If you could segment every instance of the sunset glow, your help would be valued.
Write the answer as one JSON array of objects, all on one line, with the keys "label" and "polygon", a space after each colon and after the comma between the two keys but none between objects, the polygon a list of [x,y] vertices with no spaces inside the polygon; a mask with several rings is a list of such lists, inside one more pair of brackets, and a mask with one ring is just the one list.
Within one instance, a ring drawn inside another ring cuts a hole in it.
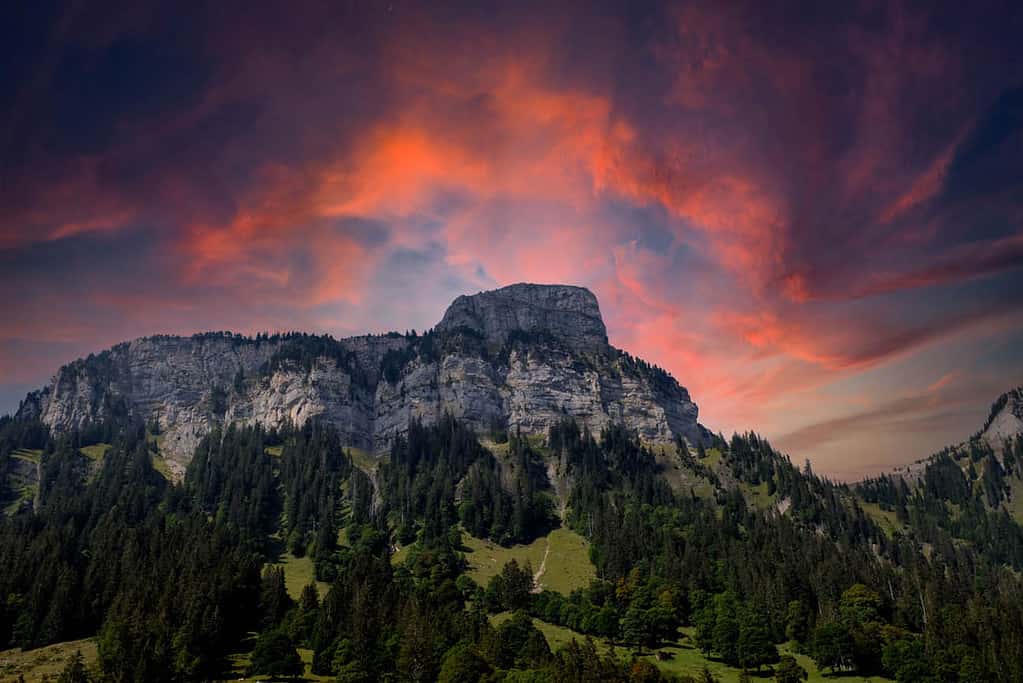
[{"label": "sunset glow", "polygon": [[84,4],[32,5],[3,35],[23,53],[3,65],[0,211],[0,411],[7,412],[65,362],[138,335],[229,329],[244,333],[298,329],[340,336],[434,326],[455,296],[522,281],[584,285],[597,294],[613,344],[668,369],[699,403],[701,421],[714,431],[758,430],[793,458],[837,479],[850,479],[914,461],[979,429],[992,399],[1023,381],[1023,68],[1019,53],[1020,22],[960,20],[957,5],[866,3],[806,15],[772,14],[759,3],[644,7],[623,3],[544,4],[428,11],[425,3],[324,2],[272,8],[223,2],[186,14],[173,3],[147,3],[115,17]]}]

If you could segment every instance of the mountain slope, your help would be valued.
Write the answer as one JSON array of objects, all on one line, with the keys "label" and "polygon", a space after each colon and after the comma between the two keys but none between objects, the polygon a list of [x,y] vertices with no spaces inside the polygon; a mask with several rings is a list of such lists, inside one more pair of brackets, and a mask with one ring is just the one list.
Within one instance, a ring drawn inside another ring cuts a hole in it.
[{"label": "mountain slope", "polygon": [[[793,651],[812,656],[816,670],[917,681],[1023,680],[1023,528],[1006,513],[1023,460],[1023,438],[992,447],[984,433],[1006,436],[1019,404],[1012,392],[999,400],[980,435],[923,463],[916,480],[888,476],[850,487],[799,469],[755,433],[713,436],[697,424],[695,404],[669,375],[608,345],[595,298],[579,288],[521,285],[456,300],[439,325],[428,333],[337,340],[298,334],[250,339],[224,334],[133,341],[65,367],[50,386],[26,398],[17,418],[0,418],[0,550],[0,643],[32,647],[95,634],[102,675],[117,680],[220,680],[241,652],[259,675],[296,645],[311,653],[312,672],[339,680],[508,680],[517,669],[529,680],[662,681],[661,673],[712,659],[737,679],[740,669],[776,668],[801,679]],[[542,630],[585,635],[641,653],[632,663],[583,643],[551,653]],[[480,567],[473,548],[494,547],[487,557],[521,557],[534,563]],[[547,545],[553,534],[577,539],[569,556]],[[562,562],[578,565],[571,581],[551,575]],[[177,477],[156,469],[174,456]]]},{"label": "mountain slope", "polygon": [[890,532],[922,544],[933,544],[949,537],[960,543],[964,542],[993,561],[1023,568],[1023,424],[1019,420],[1021,389],[1014,389],[996,400],[982,429],[962,443],[954,445],[891,474],[867,479],[851,487],[867,511]]},{"label": "mountain slope", "polygon": [[498,429],[540,435],[566,415],[597,432],[612,422],[628,422],[647,442],[669,444],[682,437],[694,445],[707,434],[697,423],[697,408],[684,388],[666,373],[609,345],[596,297],[579,287],[520,284],[457,299],[434,329],[423,335],[395,334],[337,339],[296,334],[247,338],[227,333],[137,339],[62,367],[48,386],[27,396],[17,413],[20,420],[37,418],[56,432],[65,432],[128,414],[152,424],[176,476],[181,476],[201,438],[217,425],[238,424],[278,428],[290,422],[301,425],[314,416],[336,427],[347,445],[380,453],[416,419],[432,423],[448,412],[483,432]]}]

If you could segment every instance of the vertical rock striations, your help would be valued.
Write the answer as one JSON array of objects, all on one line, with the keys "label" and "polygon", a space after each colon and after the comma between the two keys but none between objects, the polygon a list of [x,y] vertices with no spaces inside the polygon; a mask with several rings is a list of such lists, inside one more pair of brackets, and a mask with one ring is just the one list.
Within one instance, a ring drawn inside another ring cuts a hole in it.
[{"label": "vertical rock striations", "polygon": [[135,415],[160,428],[163,452],[183,469],[203,435],[219,424],[258,424],[269,427],[316,418],[333,423],[349,445],[380,452],[415,419],[430,422],[449,412],[484,432],[495,427],[542,435],[555,422],[569,416],[596,432],[612,421],[625,422],[650,443],[669,443],[679,436],[693,442],[705,438],[697,419],[697,408],[687,393],[670,375],[609,345],[596,298],[586,289],[568,286],[519,284],[454,300],[437,327],[423,336],[384,335],[341,339],[303,335],[248,338],[227,334],[147,338],[124,343],[61,368],[48,386],[27,396],[19,411],[19,418],[37,417],[55,430],[72,430],[113,416]]}]

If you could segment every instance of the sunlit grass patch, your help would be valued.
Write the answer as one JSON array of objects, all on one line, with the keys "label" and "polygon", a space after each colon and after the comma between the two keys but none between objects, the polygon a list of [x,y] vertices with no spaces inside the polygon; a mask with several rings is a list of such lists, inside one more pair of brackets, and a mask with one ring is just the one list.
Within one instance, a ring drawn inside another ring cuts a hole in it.
[{"label": "sunlit grass patch", "polygon": [[[303,588],[315,580],[315,569],[313,559],[307,556],[300,558],[286,552],[278,563],[284,568],[286,587],[289,595],[296,601],[300,598]],[[330,585],[323,582],[315,582],[321,598],[326,595]]]},{"label": "sunlit grass patch", "polygon": [[[484,587],[494,575],[498,574],[506,563],[514,559],[521,565],[529,563],[533,572],[538,572],[543,565],[544,570],[539,582],[543,588],[567,594],[576,589],[586,587],[595,576],[595,570],[589,558],[589,544],[582,536],[566,528],[559,528],[529,544],[504,547],[489,540],[479,539],[467,534],[463,535],[463,543],[471,550],[465,555],[470,567],[468,576]],[[548,559],[544,565],[545,552]]]},{"label": "sunlit grass patch", "polygon": [[105,455],[107,450],[111,448],[111,444],[105,443],[99,443],[88,446],[85,446],[79,449],[82,454],[94,462],[101,462]]},{"label": "sunlit grass patch", "polygon": [[80,651],[87,667],[93,667],[97,659],[97,645],[93,638],[59,643],[27,651],[12,649],[0,651],[0,681],[16,681],[20,675],[27,682],[49,680],[56,680],[74,653]]}]

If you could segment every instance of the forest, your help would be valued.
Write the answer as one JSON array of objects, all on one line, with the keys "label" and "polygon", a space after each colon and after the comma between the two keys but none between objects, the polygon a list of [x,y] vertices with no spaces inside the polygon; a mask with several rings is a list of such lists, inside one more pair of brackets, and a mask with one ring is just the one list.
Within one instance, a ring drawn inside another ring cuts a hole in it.
[{"label": "forest", "polygon": [[[1023,439],[1014,445],[997,471],[983,452],[972,456],[984,465],[972,476],[939,455],[916,484],[884,477],[850,488],[796,467],[756,434],[739,434],[693,449],[680,442],[675,453],[679,466],[712,479],[710,451],[719,455],[733,478],[707,495],[670,486],[658,457],[622,424],[594,435],[565,419],[540,440],[504,433],[481,437],[450,416],[432,425],[413,423],[374,470],[358,466],[333,429],[316,423],[268,431],[255,427],[217,429],[202,440],[182,482],[174,485],[153,466],[158,443],[151,426],[131,419],[56,436],[36,422],[0,421],[0,471],[20,448],[40,451],[38,502],[0,518],[0,643],[27,649],[95,635],[97,666],[65,671],[63,680],[192,681],[229,678],[229,655],[250,649],[249,674],[286,678],[303,673],[298,647],[312,652],[312,673],[339,681],[678,681],[644,655],[686,633],[705,657],[746,671],[743,676],[798,682],[807,674],[781,644],[811,657],[820,669],[837,675],[882,676],[898,681],[1023,681],[1023,530],[1010,516],[992,507],[1023,463]],[[465,535],[508,545],[535,540],[562,523],[588,539],[596,579],[568,595],[534,587],[533,568],[511,561],[483,586],[467,576]],[[278,561],[284,553],[313,559],[314,580],[293,599]],[[742,487],[759,487],[790,503],[786,511],[750,505]],[[537,622],[567,628],[580,637],[552,651]],[[900,531],[886,531],[862,508],[879,504],[905,524]],[[569,485],[562,510],[548,475],[553,470]],[[107,445],[98,461],[84,455],[95,444]]]}]

